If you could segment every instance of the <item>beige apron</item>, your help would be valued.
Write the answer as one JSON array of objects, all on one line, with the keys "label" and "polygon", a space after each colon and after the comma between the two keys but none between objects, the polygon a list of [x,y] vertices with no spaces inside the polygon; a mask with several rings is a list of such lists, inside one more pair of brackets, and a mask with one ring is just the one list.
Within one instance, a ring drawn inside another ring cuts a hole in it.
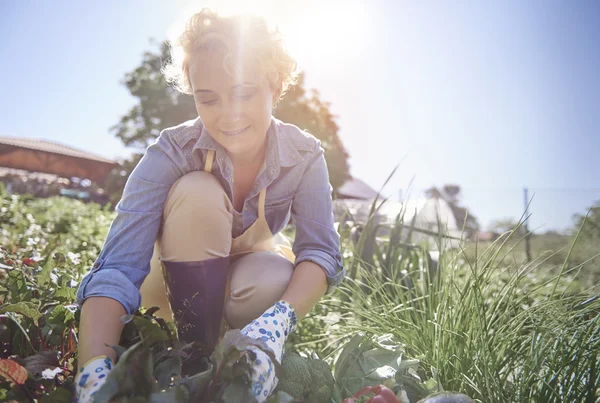
[{"label": "beige apron", "polygon": [[[239,236],[232,239],[232,244],[230,252],[230,256],[234,258],[238,256],[253,252],[272,251],[279,254],[293,263],[295,258],[288,240],[283,235],[278,234],[274,237],[270,229],[266,218],[265,211],[266,187],[259,192],[258,209],[258,218],[244,233]],[[209,150],[205,164],[204,171],[212,174],[212,166],[214,159],[214,150]],[[225,303],[231,294],[231,270],[228,274],[225,296]],[[221,336],[230,328],[224,317],[223,318],[221,328]]]},{"label": "beige apron", "polygon": [[[253,252],[268,251],[275,251],[294,263],[295,257],[291,251],[291,247],[286,238],[279,234],[274,237],[269,227],[265,214],[265,210],[266,188],[259,192],[258,211],[258,218],[244,233],[239,236],[232,239],[232,244],[230,254],[232,256]],[[205,164],[204,171],[212,173],[215,150],[209,150]]]}]

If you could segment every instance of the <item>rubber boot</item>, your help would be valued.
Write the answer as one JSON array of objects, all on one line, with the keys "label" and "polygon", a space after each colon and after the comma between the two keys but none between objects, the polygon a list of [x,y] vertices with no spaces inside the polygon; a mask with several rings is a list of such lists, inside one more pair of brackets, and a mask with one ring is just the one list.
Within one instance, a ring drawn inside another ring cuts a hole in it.
[{"label": "rubber boot", "polygon": [[179,340],[184,343],[199,342],[213,349],[216,345],[220,336],[229,264],[229,257],[225,257],[193,262],[162,262],[167,293],[177,328]]}]

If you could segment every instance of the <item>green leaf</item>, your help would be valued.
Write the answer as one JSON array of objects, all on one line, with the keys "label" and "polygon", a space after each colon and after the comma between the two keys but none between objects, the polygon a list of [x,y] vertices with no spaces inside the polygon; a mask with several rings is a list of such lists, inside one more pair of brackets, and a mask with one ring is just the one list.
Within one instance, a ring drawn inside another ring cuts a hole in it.
[{"label": "green leaf", "polygon": [[144,316],[153,316],[158,310],[159,312],[159,307],[150,307],[144,312]]},{"label": "green leaf", "polygon": [[154,371],[154,375],[158,382],[159,388],[165,389],[169,387],[171,383],[172,377],[181,375],[182,362],[180,357],[176,355],[167,358],[161,362],[157,365]]},{"label": "green leaf", "polygon": [[[211,360],[217,367],[221,366],[223,361],[229,359],[233,351],[248,351],[251,346],[257,347],[266,353],[274,364],[277,377],[283,376],[283,370],[276,358],[273,352],[264,341],[252,338],[246,335],[243,335],[239,329],[236,329],[226,332],[221,342],[216,346],[215,350],[211,356]],[[239,359],[239,354],[234,357]]]},{"label": "green leaf", "polygon": [[132,397],[137,396],[147,397],[155,391],[156,387],[156,383],[153,377],[153,368],[151,352],[142,342],[138,342],[124,353],[113,369],[106,378],[106,382],[98,391],[94,397],[94,403],[105,403],[110,401],[117,397],[126,396]]},{"label": "green leaf", "polygon": [[371,373],[379,368],[386,366],[389,366],[395,369],[398,369],[398,365],[397,360],[402,356],[402,352],[389,350],[381,348],[377,348],[363,353],[363,361],[361,361],[361,365],[365,374]]},{"label": "green leaf", "polygon": [[221,341],[217,345],[211,357],[211,362],[218,368],[225,359],[232,349],[234,342],[243,336],[240,330],[237,329],[226,332]]},{"label": "green leaf", "polygon": [[41,269],[36,276],[36,281],[39,286],[42,287],[52,282],[51,281],[50,275],[55,267],[54,262],[54,258],[53,258],[55,251],[52,251],[48,256],[44,265]]},{"label": "green leaf", "polygon": [[285,392],[281,391],[277,391],[279,392],[273,394],[267,399],[266,403],[292,403],[296,400],[294,398]]},{"label": "green leaf", "polygon": [[158,324],[150,319],[139,316],[134,316],[133,321],[136,327],[139,331],[142,336],[142,338],[148,347],[149,347],[158,342],[168,341],[169,339],[167,332],[161,328]]},{"label": "green leaf", "polygon": [[383,382],[384,377],[376,371],[382,367],[389,366],[393,368],[397,368],[397,362],[403,353],[378,347],[370,340],[363,341],[363,336],[355,336],[346,346],[338,359],[338,364],[336,364],[336,379],[344,397],[352,395],[365,386],[376,386]]},{"label": "green leaf", "polygon": [[420,400],[426,397],[429,393],[424,384],[420,382],[413,377],[409,375],[397,375],[396,379],[406,393],[408,397],[411,402]]},{"label": "green leaf", "polygon": [[36,322],[43,314],[39,310],[39,308],[37,304],[33,302],[24,302],[26,301],[13,304],[8,304],[0,305],[0,314],[10,312],[17,313],[32,319]]},{"label": "green leaf", "polygon": [[397,364],[396,368],[398,373],[401,374],[407,374],[409,369],[417,370],[421,361],[414,359],[408,359],[406,360],[402,360]]},{"label": "green leaf", "polygon": [[215,367],[206,359],[204,359],[204,364],[206,364],[207,368],[206,370],[202,372],[189,377],[184,378],[177,381],[173,387],[174,388],[181,386],[185,387],[189,390],[191,397],[197,400],[204,394],[205,388],[214,375]]},{"label": "green leaf", "polygon": [[187,387],[180,385],[179,386],[175,386],[163,392],[156,392],[151,394],[149,398],[149,403],[186,403],[190,401],[190,393]]},{"label": "green leaf", "polygon": [[249,385],[242,384],[238,382],[232,382],[226,386],[222,394],[221,399],[224,402],[249,402],[247,403],[257,402],[257,399],[252,395],[251,389]]},{"label": "green leaf", "polygon": [[42,397],[39,401],[39,403],[71,403],[73,400],[73,393],[67,389],[62,387],[58,387],[49,394]]},{"label": "green leaf", "polygon": [[48,316],[48,323],[58,325],[63,325],[68,322],[75,319],[75,314],[68,309],[62,305],[56,305],[50,312]]},{"label": "green leaf", "polygon": [[351,353],[355,350],[358,349],[364,337],[363,335],[357,334],[348,342],[342,351],[335,364],[335,379],[341,379],[343,373],[345,373]]},{"label": "green leaf", "polygon": [[109,346],[117,353],[117,360],[119,360],[123,354],[127,351],[127,348],[119,345],[113,345]]},{"label": "green leaf", "polygon": [[54,293],[55,298],[60,298],[65,301],[74,301],[76,297],[76,290],[75,288],[67,287],[57,287],[57,288]]},{"label": "green leaf", "polygon": [[276,362],[273,352],[265,342],[261,340],[253,339],[252,337],[244,335],[240,329],[235,329],[226,332],[221,341],[216,347],[211,357],[211,360],[218,368],[224,360],[226,360],[233,351],[245,351],[251,346],[256,346],[268,354],[271,352],[269,356]]},{"label": "green leaf", "polygon": [[28,292],[26,280],[25,273],[19,270],[12,270],[8,272],[8,277],[7,286],[11,300],[16,301],[20,301],[30,299],[30,293]]}]

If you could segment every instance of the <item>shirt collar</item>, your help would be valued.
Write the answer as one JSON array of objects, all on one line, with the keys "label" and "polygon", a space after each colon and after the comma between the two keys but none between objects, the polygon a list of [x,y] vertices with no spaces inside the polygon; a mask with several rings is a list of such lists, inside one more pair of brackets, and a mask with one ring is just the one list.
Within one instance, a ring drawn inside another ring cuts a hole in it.
[{"label": "shirt collar", "polygon": [[[286,128],[283,123],[272,116],[270,125],[267,134],[267,149],[266,158],[267,168],[270,176],[277,176],[281,167],[290,167],[295,165],[303,160],[303,156],[299,153],[296,145],[286,133]],[[193,126],[195,126],[201,129],[201,133],[193,148],[193,152],[197,149],[213,150],[224,153],[223,147],[215,141],[206,129],[198,116]]]}]

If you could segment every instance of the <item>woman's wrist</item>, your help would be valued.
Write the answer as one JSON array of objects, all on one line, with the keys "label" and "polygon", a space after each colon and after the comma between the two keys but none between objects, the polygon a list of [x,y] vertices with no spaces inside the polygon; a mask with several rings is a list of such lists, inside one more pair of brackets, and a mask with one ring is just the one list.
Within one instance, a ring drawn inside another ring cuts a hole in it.
[{"label": "woman's wrist", "polygon": [[302,261],[295,268],[289,284],[281,299],[287,302],[293,307],[296,314],[297,320],[302,319],[306,314],[310,312],[327,291],[327,278],[322,268],[314,262],[308,261]]},{"label": "woman's wrist", "polygon": [[121,334],[124,326],[120,318],[125,314],[125,310],[119,302],[113,299],[105,297],[90,297],[83,304],[81,310],[81,317],[79,329],[79,344],[78,348],[79,366],[82,367],[84,363],[95,357],[102,356],[110,357],[113,361],[116,357],[116,352],[110,346],[119,344]]}]

